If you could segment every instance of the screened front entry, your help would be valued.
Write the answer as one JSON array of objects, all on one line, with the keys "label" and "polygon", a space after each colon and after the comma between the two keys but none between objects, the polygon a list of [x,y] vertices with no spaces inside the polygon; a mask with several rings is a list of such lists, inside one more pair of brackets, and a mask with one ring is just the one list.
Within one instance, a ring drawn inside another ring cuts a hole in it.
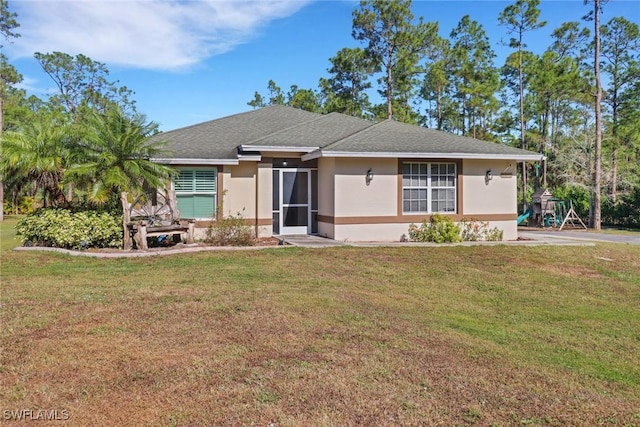
[{"label": "screened front entry", "polygon": [[273,169],[273,234],[310,234],[317,233],[318,198],[317,193],[317,170],[304,168],[285,168],[281,169]]}]

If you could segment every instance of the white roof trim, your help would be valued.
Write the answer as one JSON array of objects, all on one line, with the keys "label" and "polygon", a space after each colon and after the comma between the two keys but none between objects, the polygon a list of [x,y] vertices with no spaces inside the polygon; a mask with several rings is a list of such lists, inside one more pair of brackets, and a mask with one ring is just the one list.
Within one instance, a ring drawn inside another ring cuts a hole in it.
[{"label": "white roof trim", "polygon": [[250,155],[244,154],[238,154],[238,160],[241,161],[253,161],[260,162],[262,158],[261,154],[248,154]]},{"label": "white roof trim", "polygon": [[317,146],[313,147],[302,147],[280,146],[269,146],[247,145],[240,145],[241,150],[246,151],[256,151],[279,152],[299,152],[310,153],[319,149]]},{"label": "white roof trim", "polygon": [[153,158],[152,161],[159,163],[167,164],[172,165],[238,165],[240,160],[234,159],[211,159],[189,158]]},{"label": "white roof trim", "polygon": [[508,154],[489,154],[461,153],[423,153],[401,152],[349,152],[327,151],[316,151],[302,156],[302,160],[306,161],[324,157],[361,158],[420,158],[429,159],[434,158],[443,159],[483,159],[487,160],[494,159],[521,161],[539,161],[547,158],[540,154],[533,154],[529,155],[525,154],[514,155]]}]

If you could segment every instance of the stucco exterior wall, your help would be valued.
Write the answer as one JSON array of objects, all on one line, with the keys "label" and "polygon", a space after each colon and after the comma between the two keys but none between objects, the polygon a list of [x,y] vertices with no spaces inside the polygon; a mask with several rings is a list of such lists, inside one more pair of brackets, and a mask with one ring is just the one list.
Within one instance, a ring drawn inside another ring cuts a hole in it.
[{"label": "stucco exterior wall", "polygon": [[[515,162],[511,161],[489,160],[463,160],[463,168],[462,189],[463,211],[459,213],[465,216],[470,216],[476,214],[515,214],[517,207],[517,181],[515,171]],[[487,170],[491,170],[493,177],[489,182],[485,180]],[[512,175],[507,175],[508,171]]]},{"label": "stucco exterior wall", "polygon": [[223,210],[222,215],[236,214],[240,213],[247,221],[247,225],[256,226],[256,220],[258,225],[257,232],[258,237],[267,237],[272,235],[271,219],[272,215],[272,168],[270,163],[240,162],[239,165],[224,166],[222,179],[224,195]]},{"label": "stucco exterior wall", "polygon": [[325,216],[334,216],[335,196],[335,180],[336,158],[320,158],[318,161],[318,214]]},{"label": "stucco exterior wall", "polygon": [[492,229],[496,227],[503,230],[503,240],[507,241],[510,240],[517,240],[518,237],[516,220],[511,220],[507,221],[489,221],[488,229]]},{"label": "stucco exterior wall", "polygon": [[[359,224],[337,225],[333,226],[333,234],[327,236],[338,241],[365,242],[369,241],[382,242],[396,242],[400,241],[403,235],[408,236],[408,230],[411,223],[381,223],[377,224]],[[488,229],[496,228],[503,230],[503,240],[517,240],[517,226],[515,220],[507,221],[488,221]],[[320,235],[325,236],[322,232]]]},{"label": "stucco exterior wall", "polygon": [[333,239],[338,241],[355,242],[396,242],[400,241],[402,234],[407,235],[409,224],[399,223],[375,223],[373,224],[357,224],[335,225],[334,235]]},{"label": "stucco exterior wall", "polygon": [[223,173],[223,202],[222,206],[224,215],[241,213],[246,218],[254,218],[256,210],[256,183],[257,167],[255,162],[240,162],[240,165],[224,166]]},{"label": "stucco exterior wall", "polygon": [[[396,159],[368,159],[336,158],[335,163],[335,204],[333,216],[338,217],[397,216],[397,178],[398,168]],[[368,186],[365,178],[368,169],[372,169],[374,177]]]},{"label": "stucco exterior wall", "polygon": [[[319,214],[318,234],[341,241],[399,241],[402,235],[406,235],[411,222],[420,222],[414,218],[405,218],[399,211],[399,194],[398,159],[319,158],[318,163],[318,178]],[[462,166],[463,175],[458,183],[462,202],[455,218],[473,218],[476,214],[483,221],[489,220],[489,228],[497,227],[503,230],[505,240],[517,239],[517,227],[515,221],[507,218],[517,212],[515,162],[495,160],[464,160]],[[238,166],[224,166],[222,174],[223,188],[226,192],[224,198],[224,215],[240,212],[252,225],[258,224],[258,235],[263,238],[272,234],[271,220],[272,214],[272,165],[268,163],[241,162]],[[365,177],[369,169],[373,170],[374,179],[367,185]],[[494,178],[485,183],[485,174],[490,168]]]},{"label": "stucco exterior wall", "polygon": [[[339,241],[399,241],[402,235],[407,235],[409,226],[413,222],[418,224],[421,220],[420,215],[401,215],[400,210],[398,159],[366,159],[337,158],[319,160],[320,189],[320,215],[327,220],[319,223],[319,234]],[[458,189],[461,193],[460,205],[456,214],[452,216],[455,220],[477,216],[479,220],[488,221],[489,229],[497,227],[503,230],[503,240],[513,240],[517,238],[517,227],[515,222],[516,206],[516,191],[515,162],[496,160],[492,161],[480,160],[465,160],[462,165],[463,175],[459,178]],[[366,185],[365,174],[370,167],[374,173],[374,178],[370,185]],[[485,183],[486,170],[492,170],[493,179]]]},{"label": "stucco exterior wall", "polygon": [[[334,213],[335,181],[335,158],[320,158],[318,161],[318,216],[333,217]],[[333,238],[334,234],[334,225],[330,223],[318,221],[318,235],[326,237]]]},{"label": "stucco exterior wall", "polygon": [[258,229],[258,237],[267,237],[272,235],[272,227],[271,223],[272,217],[272,196],[273,188],[272,167],[271,163],[257,163],[257,185],[258,189],[257,196],[257,217],[259,226]]}]

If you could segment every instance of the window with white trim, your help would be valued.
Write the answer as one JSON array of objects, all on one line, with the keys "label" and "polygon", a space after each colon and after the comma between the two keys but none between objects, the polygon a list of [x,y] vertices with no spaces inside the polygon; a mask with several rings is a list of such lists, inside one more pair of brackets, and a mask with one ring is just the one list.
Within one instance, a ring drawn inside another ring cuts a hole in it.
[{"label": "window with white trim", "polygon": [[403,183],[403,213],[456,213],[456,180],[457,172],[455,163],[442,163],[410,162],[402,163]]},{"label": "window with white trim", "polygon": [[178,174],[173,180],[173,184],[176,194],[177,204],[181,218],[200,219],[212,219],[215,213],[217,202],[217,168],[193,168],[191,169],[180,169]]}]

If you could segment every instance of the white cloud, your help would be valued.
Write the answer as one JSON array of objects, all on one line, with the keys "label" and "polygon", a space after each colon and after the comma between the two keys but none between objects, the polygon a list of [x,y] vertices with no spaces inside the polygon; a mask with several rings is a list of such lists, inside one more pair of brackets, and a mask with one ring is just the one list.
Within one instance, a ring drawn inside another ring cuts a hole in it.
[{"label": "white cloud", "polygon": [[24,75],[22,81],[16,84],[15,87],[19,89],[22,89],[30,93],[39,92],[44,92],[47,90],[38,87],[38,80]]},{"label": "white cloud", "polygon": [[194,65],[213,55],[223,53],[249,40],[272,20],[293,15],[311,0],[238,0],[234,1],[208,0],[187,1],[181,0],[141,0],[137,1],[93,0],[36,0],[10,3],[12,11],[17,11],[21,37],[8,47],[15,57],[31,57],[34,52],[48,52],[59,51],[74,55],[81,53],[95,60],[113,65],[160,70],[176,70]]}]

